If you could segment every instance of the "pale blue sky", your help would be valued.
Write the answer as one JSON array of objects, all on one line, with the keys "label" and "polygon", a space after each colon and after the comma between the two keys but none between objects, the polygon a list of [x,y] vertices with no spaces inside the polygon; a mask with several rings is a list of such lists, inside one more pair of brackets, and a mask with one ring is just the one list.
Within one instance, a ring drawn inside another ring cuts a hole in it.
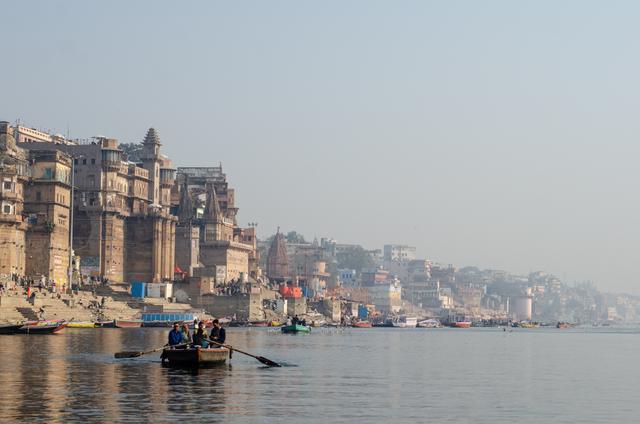
[{"label": "pale blue sky", "polygon": [[594,1],[346,1],[160,2],[16,1],[2,3],[0,33],[2,52],[0,118],[64,133],[69,125],[72,137],[107,135],[126,141],[141,141],[149,125],[158,128],[166,151],[178,165],[214,165],[221,161],[237,193],[241,223],[257,221],[264,236],[277,227],[377,248],[390,241],[417,245],[420,255],[437,261],[522,272],[543,269],[571,280],[593,280],[602,288],[640,293],[636,268],[640,239],[639,160],[640,56],[640,2]]}]

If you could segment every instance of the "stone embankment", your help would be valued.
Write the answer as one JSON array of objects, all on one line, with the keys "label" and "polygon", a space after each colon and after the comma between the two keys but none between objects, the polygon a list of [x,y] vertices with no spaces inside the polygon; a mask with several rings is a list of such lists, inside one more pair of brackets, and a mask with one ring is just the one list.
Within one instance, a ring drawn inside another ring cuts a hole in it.
[{"label": "stone embankment", "polygon": [[[94,289],[81,290],[73,294],[64,294],[32,288],[36,296],[28,298],[24,288],[18,287],[3,291],[0,295],[0,322],[17,322],[42,318],[49,320],[93,321],[100,320],[127,319],[139,317],[144,310],[161,310],[168,302],[163,299],[136,299],[129,296],[127,284],[114,284],[107,286],[98,286]],[[193,308],[188,304],[171,303],[169,309],[189,311]]]}]

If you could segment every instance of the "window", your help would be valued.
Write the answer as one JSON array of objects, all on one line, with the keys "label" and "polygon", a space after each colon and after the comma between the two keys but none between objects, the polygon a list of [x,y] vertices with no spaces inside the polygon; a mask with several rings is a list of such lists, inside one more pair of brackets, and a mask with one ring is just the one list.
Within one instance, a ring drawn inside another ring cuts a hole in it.
[{"label": "window", "polygon": [[3,208],[3,213],[6,214],[11,214],[11,206],[9,205],[4,205]]},{"label": "window", "polygon": [[77,165],[78,163],[78,159],[74,159],[74,164]]},{"label": "window", "polygon": [[91,164],[95,164],[96,163],[95,158],[92,158],[91,160]]},{"label": "window", "polygon": [[13,191],[13,185],[11,181],[4,181],[3,184],[3,190],[6,191]]},{"label": "window", "polygon": [[87,164],[87,160],[85,159],[83,159],[83,165],[86,165]]},{"label": "window", "polygon": [[42,198],[41,192],[37,191],[39,192],[36,192],[36,199],[37,201],[41,201],[41,196]]}]

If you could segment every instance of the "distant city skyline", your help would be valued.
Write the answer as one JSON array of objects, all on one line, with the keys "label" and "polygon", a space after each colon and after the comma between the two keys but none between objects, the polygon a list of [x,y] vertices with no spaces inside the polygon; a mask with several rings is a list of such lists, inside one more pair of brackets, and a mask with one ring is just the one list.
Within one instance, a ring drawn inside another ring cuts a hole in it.
[{"label": "distant city skyline", "polygon": [[259,237],[294,229],[309,238],[325,236],[371,248],[397,243],[417,246],[417,256],[439,262],[524,273],[544,270],[569,282],[591,280],[602,290],[640,293],[635,267],[640,234],[640,202],[635,195],[640,174],[636,161],[640,153],[638,112],[640,59],[635,54],[640,6],[634,2],[603,3],[584,1],[517,3],[505,1],[469,2],[326,2],[319,4],[286,1],[229,3],[215,2],[94,3],[53,1],[5,4],[0,34],[4,40],[0,118],[81,138],[101,134],[126,142],[142,142],[148,127],[156,127],[165,151],[177,166],[223,166],[240,206],[239,223],[257,222]]}]

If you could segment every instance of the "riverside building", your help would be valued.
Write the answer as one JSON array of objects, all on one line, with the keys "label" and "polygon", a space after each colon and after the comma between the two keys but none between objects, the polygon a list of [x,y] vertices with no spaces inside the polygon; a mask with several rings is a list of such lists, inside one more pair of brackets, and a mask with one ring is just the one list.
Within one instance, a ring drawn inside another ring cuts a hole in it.
[{"label": "riverside building", "polygon": [[197,277],[214,276],[216,283],[224,283],[234,280],[248,281],[249,277],[256,279],[261,277],[255,227],[241,228],[237,223],[238,209],[235,204],[235,190],[229,187],[226,176],[220,167],[178,167],[177,178],[179,185],[177,212],[179,219],[177,230],[176,257],[178,267],[189,275]]},{"label": "riverside building", "polygon": [[61,286],[67,283],[70,262],[69,239],[71,158],[67,153],[42,149],[24,149],[18,146],[16,139],[20,139],[19,127],[13,127],[3,120],[0,125],[0,277],[7,281],[11,276],[18,277],[26,276],[55,282]]},{"label": "riverside building", "polygon": [[125,160],[116,140],[104,137],[95,137],[92,142],[67,140],[59,136],[48,136],[44,133],[24,127],[17,127],[19,147],[30,152],[57,152],[71,159],[75,183],[73,246],[76,255],[80,256],[80,272],[85,275],[98,275],[117,282],[141,281],[155,283],[173,279],[176,218],[170,212],[171,201],[170,194],[175,181],[175,171],[169,159],[160,153],[161,142],[154,128],[149,129],[144,139],[140,161],[136,163]]}]

